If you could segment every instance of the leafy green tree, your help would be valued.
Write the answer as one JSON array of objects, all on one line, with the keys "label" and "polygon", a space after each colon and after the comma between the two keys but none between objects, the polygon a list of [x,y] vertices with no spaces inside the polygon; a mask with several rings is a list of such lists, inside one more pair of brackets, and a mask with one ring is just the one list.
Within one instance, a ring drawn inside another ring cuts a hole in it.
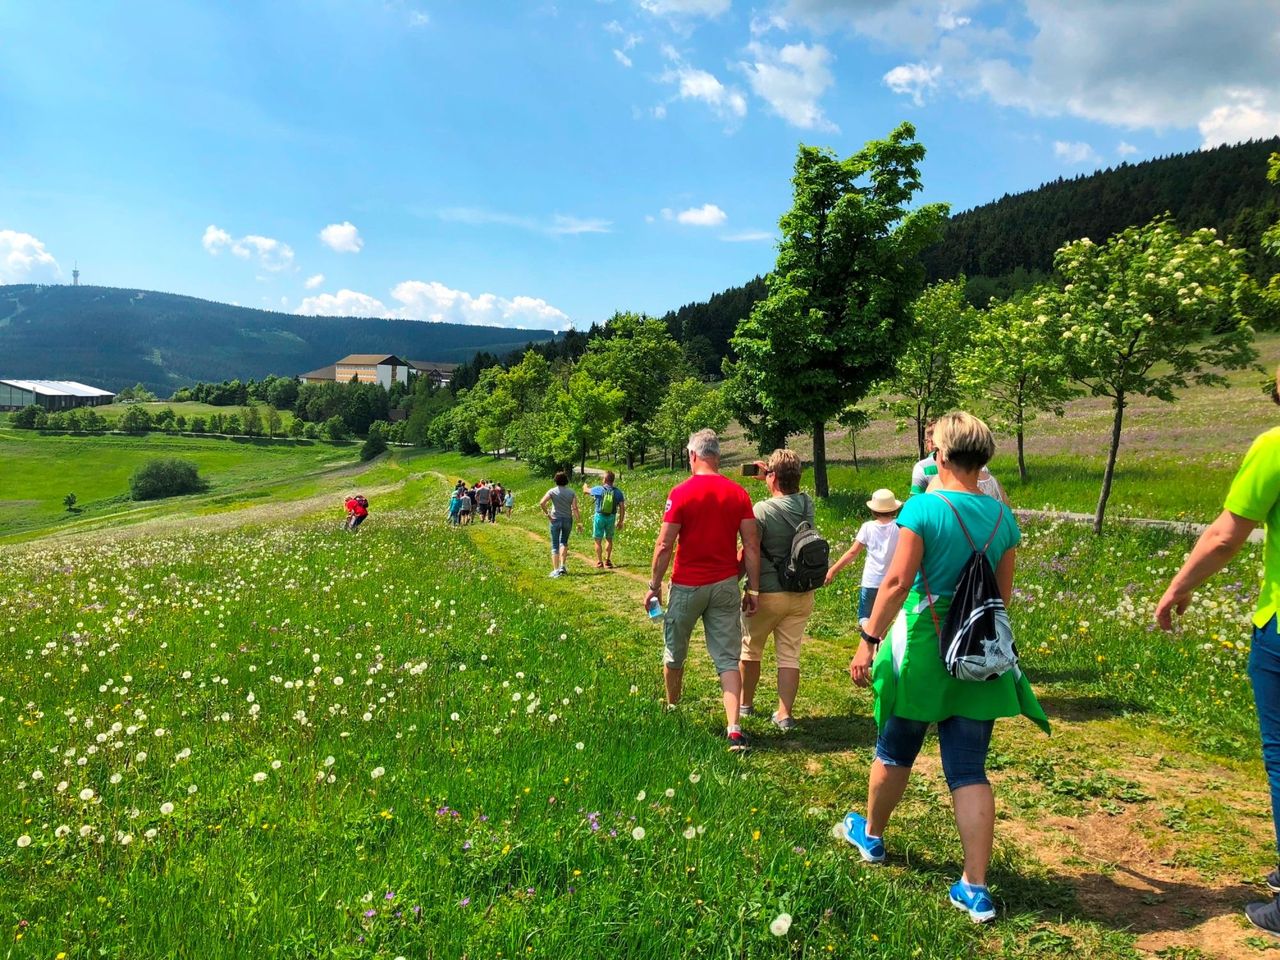
[{"label": "leafy green tree", "polygon": [[269,404],[266,408],[265,421],[268,436],[273,438],[278,434],[282,433],[283,420],[279,410],[273,405]]},{"label": "leafy green tree", "polygon": [[777,431],[811,430],[813,438],[815,491],[820,497],[828,494],[825,443],[826,422],[863,398],[894,364],[909,307],[924,282],[920,251],[937,238],[948,207],[935,203],[909,211],[908,204],[922,187],[918,168],[925,152],[910,124],[903,123],[886,140],[870,141],[862,150],[843,161],[827,150],[801,145],[793,176],[794,205],[780,220],[782,235],[775,271],[767,279],[769,293],[740,325],[731,343],[740,359],[730,370],[739,383],[730,391],[739,419]]},{"label": "leafy green tree", "polygon": [[305,439],[314,440],[320,438],[320,430],[316,423],[307,422],[304,426],[303,434]]},{"label": "leafy green tree", "polygon": [[153,459],[140,466],[130,479],[131,497],[135,500],[148,500],[202,491],[206,486],[198,474],[198,466],[194,463],[177,459]]},{"label": "leafy green tree", "polygon": [[222,434],[226,431],[225,415],[216,412],[209,417],[209,432],[215,434]]},{"label": "leafy green tree", "polygon": [[44,425],[47,421],[47,412],[37,404],[31,404],[20,409],[11,415],[10,421],[14,427],[25,429],[35,429]]},{"label": "leafy green tree", "polygon": [[703,428],[722,431],[732,417],[724,402],[721,389],[707,385],[695,377],[687,377],[672,384],[654,418],[654,436],[661,447],[668,464],[673,465],[693,432]]},{"label": "leafy green tree", "polygon": [[1054,262],[1065,286],[1054,298],[1069,375],[1095,396],[1109,398],[1113,412],[1112,437],[1094,523],[1095,534],[1101,532],[1122,433],[1124,413],[1131,398],[1142,395],[1173,403],[1176,391],[1193,384],[1225,386],[1226,380],[1213,370],[1246,368],[1257,356],[1252,347],[1253,332],[1237,301],[1244,278],[1244,251],[1229,248],[1208,228],[1184,236],[1168,218],[1159,218],[1144,226],[1128,228],[1099,246],[1086,238],[1061,247]]},{"label": "leafy green tree", "polygon": [[361,448],[360,457],[361,461],[368,461],[388,450],[387,435],[390,425],[384,421],[375,421],[370,426],[364,443]]},{"label": "leafy green tree", "polygon": [[146,409],[138,406],[130,406],[121,417],[119,423],[119,430],[128,433],[146,433],[152,428],[152,418]]},{"label": "leafy green tree", "polygon": [[1012,430],[1016,438],[1019,476],[1024,483],[1028,477],[1025,459],[1025,427],[1040,411],[1062,416],[1064,402],[1077,392],[1070,382],[1056,322],[1049,314],[1052,292],[1043,287],[1013,301],[992,303],[988,309],[978,312],[976,325],[968,348],[958,355],[958,374],[963,389],[972,396],[982,398],[981,404],[996,426]]},{"label": "leafy green tree", "polygon": [[651,443],[653,419],[674,377],[683,370],[684,358],[680,345],[673,339],[663,321],[632,313],[619,312],[609,319],[601,336],[591,341],[578,367],[588,376],[614,385],[622,391],[624,399],[620,415],[622,424],[634,428],[626,433],[632,445],[624,452],[629,469]]},{"label": "leafy green tree", "polygon": [[263,433],[262,418],[257,406],[251,404],[241,409],[241,420],[245,435],[252,437],[259,436]]},{"label": "leafy green tree", "polygon": [[300,438],[304,435],[305,425],[301,419],[295,417],[290,423],[288,430],[288,436],[295,439]]},{"label": "leafy green tree", "polygon": [[74,511],[77,502],[77,498],[76,494],[72,492],[67,494],[63,499],[64,508],[69,512]]},{"label": "leafy green tree", "polygon": [[599,380],[588,371],[580,368],[569,376],[565,391],[561,394],[559,407],[548,419],[548,426],[563,432],[570,449],[576,454],[583,476],[588,449],[598,445],[620,425],[626,399],[624,391],[608,380]]},{"label": "leafy green tree", "polygon": [[341,441],[345,440],[350,436],[345,422],[342,417],[335,415],[324,422],[320,428],[324,438],[330,441]]},{"label": "leafy green tree", "polygon": [[229,435],[236,436],[244,435],[244,429],[240,414],[233,412],[226,415],[223,420],[224,432]]},{"label": "leafy green tree", "polygon": [[859,470],[857,436],[869,427],[872,422],[872,416],[868,411],[860,407],[855,406],[847,408],[838,415],[838,422],[846,428],[848,437],[850,441],[854,469]]},{"label": "leafy green tree", "polygon": [[896,374],[886,385],[892,397],[888,406],[893,415],[908,419],[914,424],[919,457],[924,458],[924,435],[927,422],[939,412],[955,407],[959,400],[959,385],[956,374],[956,361],[966,350],[975,322],[975,312],[965,301],[966,280],[961,278],[928,286],[911,305],[908,322],[903,329],[896,357]]},{"label": "leafy green tree", "polygon": [[204,417],[199,416],[195,416],[190,419],[189,426],[190,432],[200,434],[206,433],[209,429],[208,424]]},{"label": "leafy green tree", "polygon": [[273,406],[280,409],[291,409],[298,398],[299,384],[292,378],[276,378],[267,389],[267,401]]}]

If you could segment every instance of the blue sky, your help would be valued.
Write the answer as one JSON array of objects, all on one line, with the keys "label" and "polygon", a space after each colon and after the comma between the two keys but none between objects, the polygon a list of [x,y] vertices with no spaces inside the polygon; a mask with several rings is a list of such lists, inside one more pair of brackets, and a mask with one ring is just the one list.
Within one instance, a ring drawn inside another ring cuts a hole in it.
[{"label": "blue sky", "polygon": [[660,314],[771,269],[778,216],[789,206],[791,165],[799,142],[827,145],[844,155],[910,119],[927,149],[924,200],[948,200],[956,210],[1101,166],[1280,132],[1280,7],[1267,0],[1101,0],[990,2],[971,0],[316,0],[234,4],[167,2],[5,4],[0,13],[0,282],[67,282],[77,260],[85,283],[155,289],[292,312],[388,316],[541,327],[585,326],[621,308]]}]

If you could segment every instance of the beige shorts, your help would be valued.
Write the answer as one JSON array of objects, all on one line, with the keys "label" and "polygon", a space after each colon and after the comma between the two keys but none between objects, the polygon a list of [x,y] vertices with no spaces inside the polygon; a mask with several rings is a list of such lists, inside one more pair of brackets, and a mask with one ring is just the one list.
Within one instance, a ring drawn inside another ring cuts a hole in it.
[{"label": "beige shorts", "polygon": [[743,631],[741,660],[759,662],[762,658],[767,638],[772,633],[774,637],[778,668],[799,668],[799,657],[804,630],[814,607],[815,590],[802,593],[788,592],[770,592],[760,594],[757,613],[753,617],[742,616]]}]

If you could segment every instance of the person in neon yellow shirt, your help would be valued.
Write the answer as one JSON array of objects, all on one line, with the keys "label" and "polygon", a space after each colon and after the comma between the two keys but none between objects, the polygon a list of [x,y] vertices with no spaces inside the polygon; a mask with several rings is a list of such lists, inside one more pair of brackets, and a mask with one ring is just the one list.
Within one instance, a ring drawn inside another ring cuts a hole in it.
[{"label": "person in neon yellow shirt", "polygon": [[[1204,531],[1179,572],[1173,578],[1156,608],[1156,622],[1165,631],[1173,628],[1173,614],[1186,612],[1194,590],[1227,565],[1259,525],[1265,528],[1263,580],[1253,620],[1253,632],[1248,671],[1253,688],[1260,727],[1264,761],[1270,785],[1273,817],[1277,840],[1277,857],[1280,861],[1280,637],[1277,633],[1277,610],[1280,605],[1280,426],[1258,436],[1245,456],[1227,495],[1221,515]],[[1252,924],[1265,931],[1280,936],[1280,900],[1246,904],[1245,913]],[[1270,891],[1280,894],[1280,866],[1266,878]],[[1280,405],[1280,369],[1271,398]]]}]

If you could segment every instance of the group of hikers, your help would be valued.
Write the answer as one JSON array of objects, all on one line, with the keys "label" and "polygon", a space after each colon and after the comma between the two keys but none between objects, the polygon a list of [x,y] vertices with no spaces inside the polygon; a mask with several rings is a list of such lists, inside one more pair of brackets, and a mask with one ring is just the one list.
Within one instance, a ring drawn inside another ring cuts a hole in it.
[{"label": "group of hikers", "polygon": [[[998,915],[986,879],[994,841],[995,803],[986,765],[995,719],[1024,715],[1047,733],[1049,722],[1018,662],[1008,615],[1021,530],[1004,491],[987,466],[996,448],[987,424],[971,414],[955,411],[932,422],[926,435],[927,455],[912,470],[911,496],[903,504],[887,489],[876,490],[866,505],[872,517],[858,529],[854,544],[831,565],[827,545],[814,527],[814,503],[800,488],[802,465],[794,450],[780,449],[746,472],[763,476],[769,496],[754,504],[744,487],[720,474],[720,441],[710,429],[692,434],[687,446],[691,476],[668,493],[643,602],[646,611],[661,610],[663,582],[674,558],[663,625],[665,698],[672,707],[681,699],[684,668],[693,627],[701,620],[708,652],[719,675],[729,749],[746,750],[741,718],[753,715],[764,647],[771,636],[776,652],[778,704],[770,719],[781,731],[791,730],[800,676],[799,649],[818,587],[828,584],[865,552],[857,614],[859,639],[848,668],[853,684],[872,689],[878,734],[870,767],[865,810],[848,812],[839,830],[864,861],[878,865],[886,859],[885,835],[930,726],[936,726],[941,761],[963,850],[963,871],[948,891],[948,901],[978,924]],[[1266,527],[1263,580],[1255,614],[1249,668],[1261,730],[1280,861],[1280,540],[1270,533],[1280,521],[1280,427],[1260,435],[1244,458],[1217,520],[1207,528],[1156,607],[1156,622],[1166,631],[1191,602],[1193,591],[1227,564],[1259,525]],[[1280,899],[1248,903],[1244,913],[1255,927],[1280,937]],[[1279,866],[1264,879],[1272,894],[1280,894]],[[1280,405],[1279,370],[1272,399]]]},{"label": "group of hikers", "polygon": [[[1024,715],[1048,733],[1049,721],[1019,663],[1008,616],[1021,531],[1004,490],[987,467],[996,449],[993,434],[982,419],[956,411],[927,424],[925,457],[913,466],[908,500],[879,488],[865,504],[870,514],[846,551],[830,564],[830,546],[815,528],[814,501],[800,490],[803,464],[795,451],[780,448],[743,471],[762,480],[768,495],[755,504],[744,486],[720,474],[720,440],[711,429],[692,433],[686,446],[691,477],[669,490],[652,558],[643,609],[663,626],[663,675],[668,708],[680,703],[690,639],[699,621],[720,683],[729,750],[747,750],[742,720],[753,715],[764,650],[772,637],[777,665],[777,706],[769,718],[779,731],[792,731],[800,677],[800,646],[819,590],[864,556],[857,602],[858,641],[847,670],[854,685],[872,690],[878,735],[869,772],[866,811],[849,811],[839,829],[867,863],[885,862],[885,835],[931,724],[936,727],[942,765],[963,850],[963,867],[947,898],[975,922],[991,921],[998,914],[986,880],[994,841],[995,803],[986,765],[995,719]],[[1156,606],[1156,623],[1167,631],[1190,604],[1194,590],[1225,566],[1259,525],[1266,528],[1263,580],[1255,614],[1249,668],[1258,712],[1280,862],[1280,539],[1270,533],[1280,522],[1280,426],[1260,435],[1245,457],[1218,518],[1208,527]],[[615,535],[623,529],[628,502],[609,470],[598,484],[581,487],[593,502],[592,532],[597,569],[613,568]],[[578,494],[562,471],[538,503],[550,527],[552,579],[566,575],[569,537],[581,517]],[[454,525],[512,510],[513,496],[499,484],[458,482],[450,501],[449,519]],[[1249,903],[1244,912],[1254,926],[1280,937],[1280,900]],[[367,516],[367,506],[347,500],[352,530]],[[1273,893],[1280,894],[1279,866],[1264,881]],[[671,566],[666,609],[662,606],[664,583]],[[1280,404],[1279,370],[1272,400]]]},{"label": "group of hikers", "polygon": [[449,523],[456,526],[486,522],[494,523],[500,514],[511,514],[514,507],[514,494],[499,483],[486,479],[478,480],[469,487],[464,480],[458,479],[449,499],[448,512]]}]

